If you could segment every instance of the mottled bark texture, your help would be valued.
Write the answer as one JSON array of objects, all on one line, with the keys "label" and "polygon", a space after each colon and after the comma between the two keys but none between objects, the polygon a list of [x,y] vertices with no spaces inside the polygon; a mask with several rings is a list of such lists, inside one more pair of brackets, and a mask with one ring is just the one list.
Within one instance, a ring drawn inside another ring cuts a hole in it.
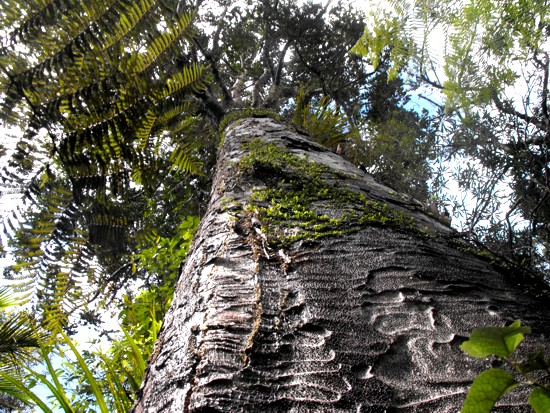
[{"label": "mottled bark texture", "polygon": [[[453,231],[431,217],[418,202],[393,192],[339,157],[278,122],[268,118],[245,118],[230,125],[226,132],[208,211],[202,222],[183,270],[134,412],[458,412],[473,377],[491,363],[466,357],[458,346],[474,327],[502,324],[519,318],[536,332],[521,346],[528,348],[544,342],[549,331],[549,309],[485,261],[466,250],[467,246],[453,239]],[[300,213],[288,212],[269,188],[276,186],[280,192],[318,190],[318,199],[308,198]],[[529,412],[524,398],[507,397],[495,411]],[[274,148],[270,143],[287,149],[253,160],[248,152]],[[311,165],[312,175],[301,180],[299,175],[302,165]],[[282,153],[295,155],[269,162]]]}]

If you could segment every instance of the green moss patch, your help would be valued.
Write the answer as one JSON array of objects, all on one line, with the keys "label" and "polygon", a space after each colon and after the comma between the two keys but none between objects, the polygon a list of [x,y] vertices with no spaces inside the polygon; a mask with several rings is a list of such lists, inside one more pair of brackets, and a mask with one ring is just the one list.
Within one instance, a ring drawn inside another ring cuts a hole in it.
[{"label": "green moss patch", "polygon": [[383,203],[369,200],[361,193],[350,189],[346,185],[346,179],[327,166],[319,164],[293,154],[286,149],[273,144],[266,144],[262,139],[255,139],[246,144],[249,154],[238,163],[241,173],[266,184],[253,192],[250,203],[244,209],[255,214],[261,225],[261,231],[265,234],[272,245],[285,245],[301,239],[315,239],[328,236],[337,236],[357,231],[367,225],[389,226],[404,231],[418,231],[413,219]]}]

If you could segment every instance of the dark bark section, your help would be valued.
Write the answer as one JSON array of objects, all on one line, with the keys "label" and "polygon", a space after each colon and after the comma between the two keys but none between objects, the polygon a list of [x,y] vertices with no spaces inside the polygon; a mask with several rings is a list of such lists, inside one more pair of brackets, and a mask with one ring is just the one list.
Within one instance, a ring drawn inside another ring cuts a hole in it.
[{"label": "dark bark section", "polygon": [[[375,412],[457,412],[474,377],[489,364],[465,356],[458,346],[475,327],[497,325],[520,318],[536,332],[522,347],[532,347],[550,333],[548,308],[481,259],[458,248],[451,230],[421,211],[421,205],[390,190],[359,171],[345,161],[271,119],[244,119],[229,127],[221,152],[210,205],[195,239],[149,367],[135,412],[282,412],[286,411]],[[262,185],[257,178],[239,175],[238,161],[245,153],[241,142],[261,137],[350,175],[344,184],[415,218],[419,227],[429,228],[428,236],[387,226],[371,225],[344,236],[302,240],[279,252],[260,236],[253,217],[240,208],[249,201],[252,190]],[[525,399],[507,397],[495,411],[529,412]],[[281,266],[289,258],[290,264]]]}]

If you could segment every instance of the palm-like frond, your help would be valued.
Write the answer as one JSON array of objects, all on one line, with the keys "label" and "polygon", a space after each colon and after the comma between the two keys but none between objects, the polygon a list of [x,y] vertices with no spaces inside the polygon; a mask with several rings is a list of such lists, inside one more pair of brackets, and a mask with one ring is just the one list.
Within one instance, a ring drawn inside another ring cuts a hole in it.
[{"label": "palm-like frond", "polygon": [[328,147],[335,149],[339,143],[343,143],[347,140],[354,139],[357,135],[357,130],[349,122],[344,112],[338,107],[326,96],[322,98],[317,102],[313,102],[307,98],[305,91],[301,89],[296,100],[296,108],[293,117],[293,122],[306,130],[312,139]]},{"label": "palm-like frond", "polygon": [[20,301],[11,288],[5,287],[4,288],[0,288],[0,309],[3,309],[17,305]]},{"label": "palm-like frond", "polygon": [[[3,319],[0,325],[0,366],[4,367],[22,362],[25,357],[29,355],[31,349],[39,348],[41,336],[33,326],[27,314],[25,313],[17,313],[12,315],[8,313],[3,313]],[[4,287],[0,289],[0,309],[17,306],[21,303],[21,299],[17,295],[11,287]]]},{"label": "palm-like frond", "polygon": [[9,318],[0,325],[0,363],[4,363],[7,358],[18,359],[24,356],[28,351],[30,349],[39,347],[39,337],[34,329],[29,324],[28,318],[23,314],[18,314]]},{"label": "palm-like frond", "polygon": [[[139,189],[145,185],[157,185],[169,173],[199,173],[202,165],[195,155],[197,143],[181,136],[188,130],[189,122],[185,120],[193,110],[186,96],[205,89],[209,77],[204,67],[192,61],[188,43],[193,35],[193,13],[174,14],[159,0],[112,0],[90,1],[62,0],[38,1],[0,3],[0,20],[5,27],[0,56],[0,103],[3,122],[26,125],[26,132],[20,140],[10,168],[3,168],[0,177],[4,184],[22,188],[24,203],[13,214],[3,219],[4,231],[14,237],[13,253],[20,259],[13,269],[20,288],[39,297],[42,305],[58,321],[85,301],[98,296],[86,292],[84,286],[103,285],[116,279],[105,281],[97,273],[99,256],[105,250],[124,253],[131,234],[138,230],[143,206],[129,211],[124,208],[146,192]],[[29,157],[37,148],[43,148],[42,155]]]}]

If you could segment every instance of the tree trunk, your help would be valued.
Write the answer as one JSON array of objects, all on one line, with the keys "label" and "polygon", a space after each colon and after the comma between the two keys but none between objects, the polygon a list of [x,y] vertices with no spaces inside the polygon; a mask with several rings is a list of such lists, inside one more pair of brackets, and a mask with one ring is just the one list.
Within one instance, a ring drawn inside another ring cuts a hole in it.
[{"label": "tree trunk", "polygon": [[[476,254],[468,252],[468,245],[459,241],[452,230],[428,214],[421,204],[377,182],[335,154],[310,141],[287,126],[268,118],[246,118],[233,123],[226,131],[210,203],[185,264],[135,408],[134,412],[288,412],[386,412],[456,412],[461,408],[468,386],[476,375],[490,364],[488,360],[475,360],[462,353],[458,346],[474,327],[495,326],[518,319],[533,327],[535,333],[521,346],[529,348],[541,343],[541,334],[550,333],[548,308]],[[509,397],[500,403],[499,411],[529,411],[525,399]]]}]

